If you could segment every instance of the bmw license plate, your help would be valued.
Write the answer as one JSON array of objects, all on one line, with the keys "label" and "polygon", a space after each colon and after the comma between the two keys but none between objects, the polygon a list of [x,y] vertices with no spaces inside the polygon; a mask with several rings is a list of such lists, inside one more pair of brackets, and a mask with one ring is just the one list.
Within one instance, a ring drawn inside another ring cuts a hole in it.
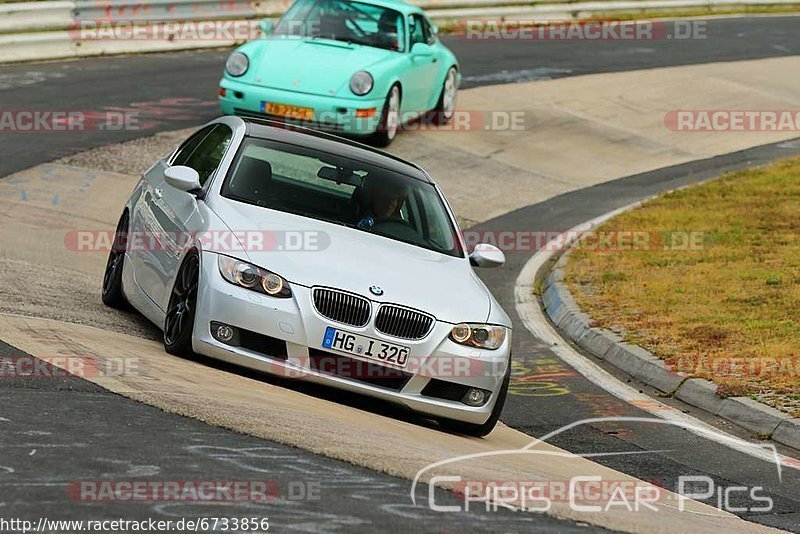
[{"label": "bmw license plate", "polygon": [[401,345],[397,345],[368,337],[351,333],[328,326],[322,344],[323,348],[336,350],[360,357],[375,360],[387,364],[404,368],[407,366],[410,349]]}]

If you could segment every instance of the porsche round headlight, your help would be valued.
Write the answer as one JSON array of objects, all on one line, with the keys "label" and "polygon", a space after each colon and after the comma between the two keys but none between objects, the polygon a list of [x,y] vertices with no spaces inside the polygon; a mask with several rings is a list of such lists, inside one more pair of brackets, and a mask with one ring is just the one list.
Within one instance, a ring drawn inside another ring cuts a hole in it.
[{"label": "porsche round headlight", "polygon": [[249,60],[247,56],[240,52],[233,52],[226,61],[226,65],[225,67],[228,74],[234,77],[239,77],[245,74],[249,67]]},{"label": "porsche round headlight", "polygon": [[372,90],[374,83],[372,76],[367,71],[357,71],[352,77],[350,81],[350,88],[353,93],[359,96],[367,95]]}]

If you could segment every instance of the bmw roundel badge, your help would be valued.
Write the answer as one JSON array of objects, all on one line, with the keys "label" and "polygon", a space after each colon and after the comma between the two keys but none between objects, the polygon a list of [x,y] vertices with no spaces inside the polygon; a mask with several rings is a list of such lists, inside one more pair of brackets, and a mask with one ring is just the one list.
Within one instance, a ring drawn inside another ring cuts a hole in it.
[{"label": "bmw roundel badge", "polygon": [[371,286],[369,289],[371,293],[377,296],[380,296],[384,294],[384,292],[382,288],[378,286]]}]

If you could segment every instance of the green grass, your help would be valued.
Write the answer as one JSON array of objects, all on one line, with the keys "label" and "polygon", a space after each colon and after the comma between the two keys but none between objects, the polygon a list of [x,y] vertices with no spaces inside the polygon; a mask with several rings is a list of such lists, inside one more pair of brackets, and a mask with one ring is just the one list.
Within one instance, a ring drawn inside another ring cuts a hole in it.
[{"label": "green grass", "polygon": [[[782,161],[772,166],[729,174],[706,184],[670,193],[607,222],[598,231],[646,231],[650,242],[640,250],[595,251],[575,249],[568,264],[567,281],[581,307],[603,327],[622,326],[629,340],[640,344],[676,368],[694,376],[709,378],[720,384],[722,394],[743,395],[769,392],[800,397],[800,159]],[[672,243],[673,236],[694,236],[694,246],[684,246],[685,238]]]}]

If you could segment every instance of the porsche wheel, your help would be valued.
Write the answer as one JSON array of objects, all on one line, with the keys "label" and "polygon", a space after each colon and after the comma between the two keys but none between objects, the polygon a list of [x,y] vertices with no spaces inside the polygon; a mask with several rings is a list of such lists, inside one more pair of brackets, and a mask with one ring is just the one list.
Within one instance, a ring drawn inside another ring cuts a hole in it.
[{"label": "porsche wheel", "polygon": [[401,95],[399,86],[394,85],[390,90],[386,100],[378,127],[373,137],[374,144],[381,147],[387,147],[395,138],[400,126],[400,109]]},{"label": "porsche wheel", "polygon": [[443,84],[439,100],[434,111],[434,122],[439,125],[443,125],[449,123],[452,119],[455,113],[457,96],[457,75],[455,67],[451,67],[448,71]]}]

